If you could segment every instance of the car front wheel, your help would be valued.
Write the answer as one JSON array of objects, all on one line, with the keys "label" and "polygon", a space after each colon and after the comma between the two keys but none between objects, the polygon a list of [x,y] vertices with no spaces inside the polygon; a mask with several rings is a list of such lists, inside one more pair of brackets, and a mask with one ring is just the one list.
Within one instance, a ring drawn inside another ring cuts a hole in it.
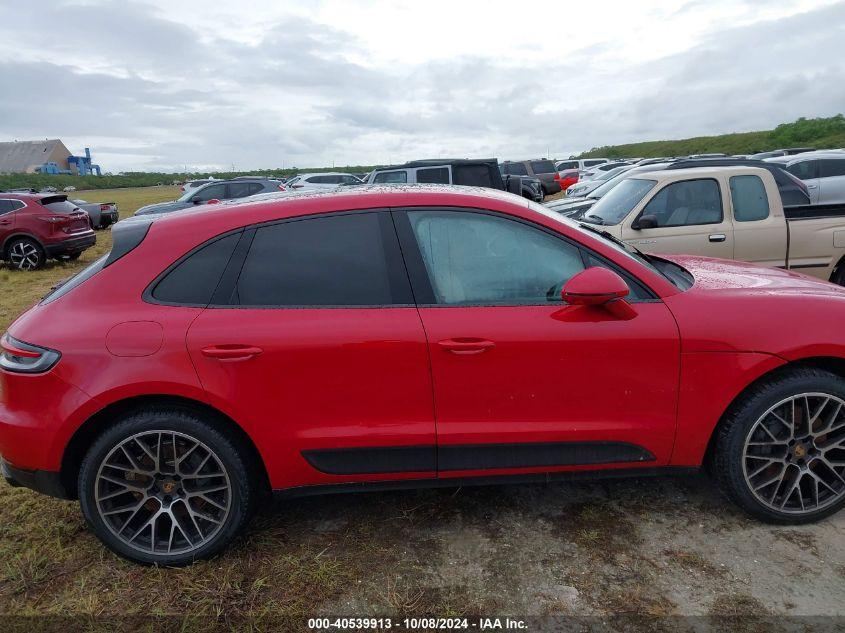
[{"label": "car front wheel", "polygon": [[714,473],[723,491],[749,513],[767,522],[787,524],[807,523],[829,516],[845,506],[845,380],[829,372],[812,368],[802,368],[781,373],[757,385],[741,399],[720,427],[714,458]]},{"label": "car front wheel", "polygon": [[242,459],[242,451],[211,421],[190,411],[165,409],[144,411],[131,415],[107,430],[95,442],[84,459],[79,479],[79,496],[84,516],[90,528],[108,547],[121,556],[140,563],[175,566],[210,557],[228,545],[246,525],[252,512],[255,495],[251,477]]}]

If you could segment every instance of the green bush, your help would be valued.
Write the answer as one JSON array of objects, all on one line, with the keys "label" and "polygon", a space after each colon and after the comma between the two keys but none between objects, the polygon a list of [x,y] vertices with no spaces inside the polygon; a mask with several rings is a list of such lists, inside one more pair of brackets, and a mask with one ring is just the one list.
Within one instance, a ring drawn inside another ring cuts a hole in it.
[{"label": "green bush", "polygon": [[778,125],[774,130],[707,136],[676,140],[656,141],[599,147],[584,153],[580,157],[606,157],[610,158],[679,156],[704,153],[749,154],[792,146],[808,146],[820,149],[845,147],[845,118],[841,113],[833,117],[809,119],[801,118],[794,122]]}]

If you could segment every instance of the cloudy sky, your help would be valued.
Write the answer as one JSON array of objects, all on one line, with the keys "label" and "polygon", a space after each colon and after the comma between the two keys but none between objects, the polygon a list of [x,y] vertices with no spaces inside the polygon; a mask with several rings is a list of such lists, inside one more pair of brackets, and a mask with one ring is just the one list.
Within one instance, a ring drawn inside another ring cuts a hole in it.
[{"label": "cloudy sky", "polygon": [[709,0],[571,2],[464,0],[234,0],[138,0],[116,1],[0,0],[0,140],[60,137],[74,153],[88,145],[105,170],[243,169],[385,163],[439,156],[519,158],[550,155],[561,157],[606,144],[768,128],[783,121],[845,112],[845,2],[823,0]]}]

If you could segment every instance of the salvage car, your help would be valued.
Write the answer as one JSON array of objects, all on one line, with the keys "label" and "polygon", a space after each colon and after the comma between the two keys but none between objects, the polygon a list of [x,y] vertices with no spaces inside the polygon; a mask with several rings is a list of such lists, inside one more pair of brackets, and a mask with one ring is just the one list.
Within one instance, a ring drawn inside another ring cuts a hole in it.
[{"label": "salvage car", "polygon": [[[215,554],[241,532],[261,500],[272,491],[279,497],[361,490],[690,472],[708,464],[721,490],[753,516],[773,523],[802,524],[831,515],[845,505],[845,289],[786,270],[700,257],[643,255],[596,228],[571,222],[531,202],[489,189],[423,186],[369,188],[188,211],[114,226],[112,251],[45,297],[10,326],[0,343],[0,451],[5,479],[57,497],[78,498],[89,529],[118,555],[146,564],[181,565]],[[740,173],[765,180],[767,171]]]},{"label": "salvage car", "polygon": [[740,260],[801,271],[824,280],[845,286],[845,205],[809,205],[784,208],[776,182],[770,171],[757,167],[724,167],[677,169],[639,173],[622,181],[581,216],[582,221],[596,224],[613,236],[646,252],[681,253]]},{"label": "salvage car", "polygon": [[68,200],[66,195],[40,194],[27,194],[0,192],[0,258],[15,270],[30,271],[42,268],[48,259],[76,259],[87,249],[96,244],[96,238],[87,213]]}]

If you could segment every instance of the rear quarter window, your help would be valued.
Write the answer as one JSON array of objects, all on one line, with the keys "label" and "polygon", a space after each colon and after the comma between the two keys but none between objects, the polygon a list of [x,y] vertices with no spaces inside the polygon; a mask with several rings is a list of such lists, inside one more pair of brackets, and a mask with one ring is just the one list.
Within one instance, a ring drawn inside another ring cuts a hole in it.
[{"label": "rear quarter window", "polygon": [[150,296],[158,303],[203,306],[208,305],[241,235],[241,231],[216,239],[193,251],[172,267],[155,285]]},{"label": "rear quarter window", "polygon": [[554,173],[556,170],[554,164],[550,161],[531,161],[531,168],[535,174],[543,174]]}]

